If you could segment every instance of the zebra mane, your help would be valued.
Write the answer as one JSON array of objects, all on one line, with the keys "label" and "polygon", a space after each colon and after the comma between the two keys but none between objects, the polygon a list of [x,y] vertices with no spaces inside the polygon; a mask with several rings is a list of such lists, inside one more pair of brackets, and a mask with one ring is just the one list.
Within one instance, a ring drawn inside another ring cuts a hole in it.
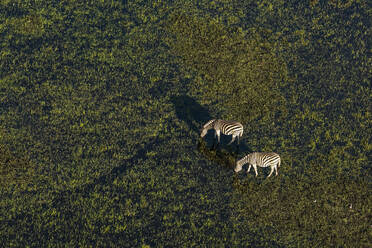
[{"label": "zebra mane", "polygon": [[210,125],[216,120],[214,119],[213,119],[209,121],[202,127],[205,128],[206,128]]}]

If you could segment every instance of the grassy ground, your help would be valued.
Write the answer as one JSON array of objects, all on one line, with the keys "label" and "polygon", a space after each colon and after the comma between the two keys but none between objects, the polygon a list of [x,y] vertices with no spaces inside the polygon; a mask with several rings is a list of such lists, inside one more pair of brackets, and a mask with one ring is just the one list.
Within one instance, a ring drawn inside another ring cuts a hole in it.
[{"label": "grassy ground", "polygon": [[[371,6],[365,1],[246,1],[94,1],[84,4],[78,1],[3,1],[0,5],[0,69],[0,196],[0,243],[2,247],[241,247],[370,247],[372,238],[371,219],[371,81]],[[222,137],[221,146],[212,150],[213,132],[209,133],[203,141],[199,137],[200,127],[211,118],[238,120],[244,125],[244,136],[238,151],[234,145],[227,146],[230,137]],[[257,179],[253,173],[233,173],[235,161],[251,151],[274,151],[280,154],[282,161],[278,176],[265,179],[270,170],[259,168]]]}]

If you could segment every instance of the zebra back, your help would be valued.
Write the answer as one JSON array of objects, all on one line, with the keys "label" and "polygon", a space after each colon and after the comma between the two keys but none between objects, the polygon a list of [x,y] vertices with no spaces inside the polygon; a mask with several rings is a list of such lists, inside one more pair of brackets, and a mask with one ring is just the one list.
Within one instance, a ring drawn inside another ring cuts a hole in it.
[{"label": "zebra back", "polygon": [[236,121],[232,121],[218,120],[218,127],[221,131],[223,133],[227,135],[230,135],[234,133],[239,133],[239,136],[242,136],[243,132],[243,125],[240,123]]},{"label": "zebra back", "polygon": [[277,153],[271,152],[255,152],[252,157],[254,158],[250,159],[255,161],[251,161],[251,163],[255,163],[259,166],[262,167],[266,167],[278,164],[279,164],[280,167],[280,157]]}]

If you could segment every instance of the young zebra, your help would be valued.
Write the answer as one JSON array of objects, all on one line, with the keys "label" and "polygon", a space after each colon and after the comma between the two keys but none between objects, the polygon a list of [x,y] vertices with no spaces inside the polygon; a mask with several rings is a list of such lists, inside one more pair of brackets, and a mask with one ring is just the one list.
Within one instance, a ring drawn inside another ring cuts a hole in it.
[{"label": "young zebra", "polygon": [[276,175],[278,175],[278,171],[277,167],[280,167],[280,161],[281,161],[280,157],[277,153],[271,152],[254,152],[247,155],[241,159],[236,163],[235,172],[239,172],[244,164],[249,163],[249,167],[247,172],[249,172],[251,168],[252,164],[255,171],[256,176],[258,175],[257,170],[257,165],[261,167],[266,167],[270,166],[271,167],[271,171],[268,177],[270,177],[275,169],[276,173]]},{"label": "young zebra", "polygon": [[221,132],[226,135],[232,135],[232,140],[227,144],[229,145],[234,141],[237,136],[238,144],[239,146],[239,138],[242,137],[243,133],[243,126],[241,123],[234,121],[227,121],[219,119],[215,119],[208,121],[203,127],[200,136],[202,138],[207,134],[208,130],[213,129],[215,130],[215,138],[217,135],[218,141],[219,144],[220,140],[220,134]]}]

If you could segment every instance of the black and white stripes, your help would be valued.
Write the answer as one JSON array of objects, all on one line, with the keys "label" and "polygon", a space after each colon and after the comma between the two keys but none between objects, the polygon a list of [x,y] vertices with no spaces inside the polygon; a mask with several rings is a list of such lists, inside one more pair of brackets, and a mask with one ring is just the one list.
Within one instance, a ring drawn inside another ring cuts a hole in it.
[{"label": "black and white stripes", "polygon": [[239,172],[244,164],[249,163],[249,167],[247,172],[249,172],[251,168],[252,165],[255,171],[257,177],[258,173],[257,172],[257,166],[263,167],[267,167],[269,166],[271,167],[271,171],[268,177],[270,177],[275,169],[276,173],[277,176],[278,174],[278,168],[276,167],[280,167],[280,161],[281,161],[280,157],[277,153],[271,152],[254,152],[247,155],[241,159],[236,163],[235,172]]},{"label": "black and white stripes", "polygon": [[227,121],[219,119],[215,119],[208,121],[203,127],[200,136],[200,137],[204,137],[207,134],[208,130],[213,129],[215,130],[215,135],[218,139],[218,144],[220,141],[220,133],[227,135],[232,135],[232,139],[228,144],[228,145],[235,141],[236,136],[238,139],[238,145],[239,143],[239,138],[242,137],[243,133],[243,126],[241,123],[234,121]]}]

